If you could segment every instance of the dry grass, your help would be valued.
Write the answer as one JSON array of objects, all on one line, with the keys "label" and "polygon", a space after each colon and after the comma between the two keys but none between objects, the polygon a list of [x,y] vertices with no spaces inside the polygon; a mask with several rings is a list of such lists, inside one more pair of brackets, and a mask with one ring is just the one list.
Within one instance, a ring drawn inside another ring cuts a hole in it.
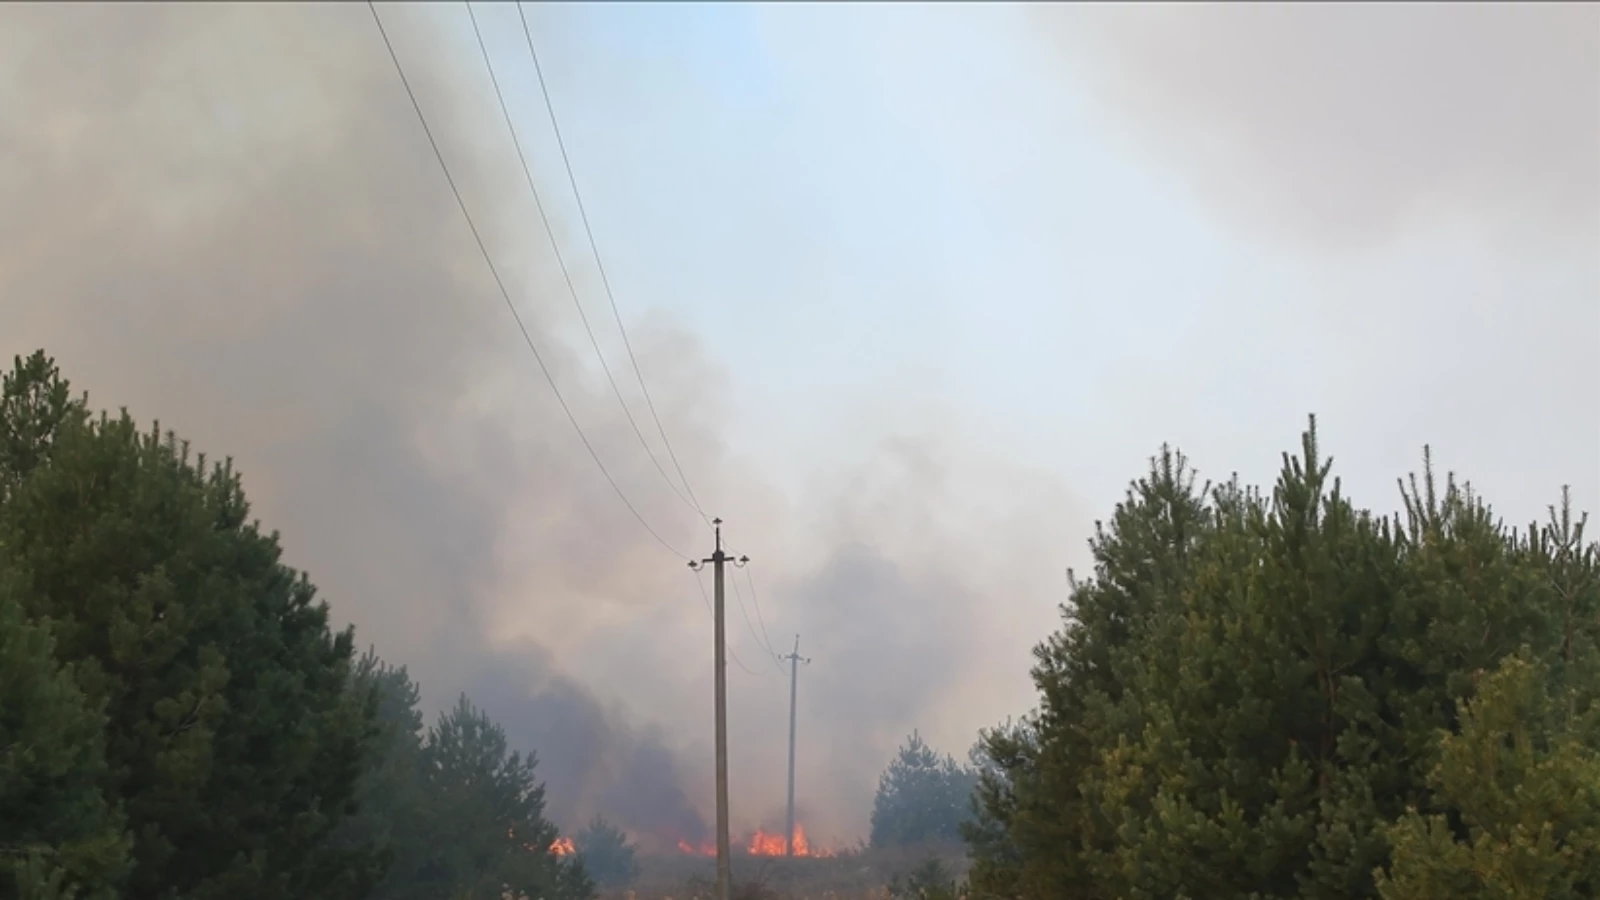
[{"label": "dry grass", "polygon": [[[889,879],[908,873],[932,856],[940,859],[958,876],[965,874],[968,864],[962,846],[924,846],[843,853],[831,858],[779,858],[736,855],[733,861],[733,900],[886,900]],[[641,859],[641,875],[629,888],[603,892],[601,900],[710,900],[715,869],[714,860],[683,856]]]}]

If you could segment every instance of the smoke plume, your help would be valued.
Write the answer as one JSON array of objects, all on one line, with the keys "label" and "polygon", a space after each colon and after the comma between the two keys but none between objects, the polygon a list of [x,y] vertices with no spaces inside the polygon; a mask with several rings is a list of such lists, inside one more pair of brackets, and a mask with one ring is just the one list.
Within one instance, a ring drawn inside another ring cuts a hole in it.
[{"label": "smoke plume", "polygon": [[1422,226],[1470,222],[1502,242],[1534,247],[1554,239],[1591,259],[1600,233],[1600,11],[1588,4],[1282,4],[1152,7],[1040,6],[1033,21],[1055,60],[1083,81],[1140,149],[1178,171],[1203,199],[1255,230],[1340,249],[1376,245]]},{"label": "smoke plume", "polygon": [[[367,10],[362,4],[5,5],[0,12],[0,349],[9,354],[45,347],[94,404],[156,418],[214,456],[233,456],[264,524],[281,531],[289,563],[308,571],[335,612],[388,660],[408,665],[435,710],[466,690],[539,758],[555,818],[567,828],[602,813],[643,837],[698,839],[710,795],[710,635],[694,575],[634,522],[573,432],[517,332],[438,168]],[[730,516],[730,541],[757,560],[729,608],[735,652],[758,676],[732,671],[734,817],[751,826],[781,810],[788,696],[749,592],[759,590],[773,645],[800,630],[816,663],[801,676],[801,791],[812,834],[846,841],[863,832],[875,776],[913,726],[961,751],[995,706],[1026,703],[1023,648],[1048,626],[1056,594],[1015,562],[1029,554],[1060,552],[1066,499],[1044,478],[1011,472],[934,433],[884,444],[849,478],[829,474],[803,503],[787,500],[717,438],[724,376],[669,316],[628,314],[635,348],[675,447],[708,510]],[[575,321],[484,75],[439,50],[460,34],[440,10],[398,3],[381,8],[399,54],[533,339],[602,461],[663,540],[684,555],[709,553],[709,532],[663,485],[572,330]],[[974,536],[1030,514],[1029,541],[975,541]],[[939,511],[955,504],[996,513],[952,524]],[[558,237],[578,255],[568,223],[557,221]],[[1015,665],[979,668],[1002,651]]]}]

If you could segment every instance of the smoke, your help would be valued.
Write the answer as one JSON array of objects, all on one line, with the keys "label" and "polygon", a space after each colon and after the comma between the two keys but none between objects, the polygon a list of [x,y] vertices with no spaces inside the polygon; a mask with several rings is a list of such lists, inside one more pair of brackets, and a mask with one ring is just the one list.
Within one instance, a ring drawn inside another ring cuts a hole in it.
[{"label": "smoke", "polygon": [[476,702],[493,711],[503,723],[512,746],[536,749],[540,773],[553,774],[546,782],[547,813],[569,828],[584,824],[586,816],[599,813],[628,828],[646,852],[671,852],[680,840],[699,846],[710,833],[704,819],[684,790],[684,768],[659,727],[634,727],[620,710],[606,708],[600,699],[567,677],[542,677],[538,668],[510,664],[478,673],[465,689]]},{"label": "smoke", "polygon": [[[556,597],[606,591],[635,603],[649,581],[633,574],[665,569],[642,541],[571,431],[516,336],[364,6],[9,6],[4,14],[4,214],[0,218],[0,284],[8,352],[45,346],[93,401],[156,417],[214,454],[232,453],[266,524],[281,529],[289,561],[309,570],[341,619],[357,623],[360,638],[415,671],[434,707],[466,688],[544,757],[555,811],[576,818],[610,798],[588,795],[591,759],[625,755],[618,782],[657,762],[668,787],[676,787],[675,763],[658,734],[623,730],[531,640],[496,649],[487,638],[512,506],[527,504],[547,525],[529,546],[544,574],[532,587]],[[457,136],[488,113],[424,44],[424,10],[387,9],[400,54],[498,258],[540,348],[621,484],[674,545],[691,546],[692,520],[668,508],[579,363],[557,334],[565,308],[547,270],[512,266],[514,242],[533,245],[491,186],[514,183],[515,159],[481,153]],[[693,350],[654,370],[666,394],[682,392],[673,370],[693,366]],[[680,339],[644,333],[646,347]],[[715,448],[687,441],[705,460]]]},{"label": "smoke", "polygon": [[[0,16],[0,351],[48,350],[92,403],[158,419],[214,456],[233,456],[264,524],[281,531],[288,562],[309,572],[334,611],[387,659],[408,666],[435,710],[466,690],[540,761],[554,817],[566,828],[601,813],[642,836],[698,838],[710,795],[710,630],[692,574],[637,526],[572,431],[516,331],[443,179],[366,8],[358,4],[4,5]],[[723,448],[723,375],[669,316],[629,314],[631,336],[667,429],[707,508],[728,515],[735,548],[756,558],[728,613],[736,653],[758,676],[731,673],[736,821],[754,824],[782,809],[787,684],[745,622],[759,591],[767,623],[809,635],[801,687],[801,794],[811,834],[845,841],[864,831],[874,778],[913,727],[961,751],[977,727],[1028,701],[1025,648],[1048,628],[1057,596],[1036,556],[1064,548],[1070,503],[1048,478],[1012,471],[938,432],[863,444],[867,453],[793,503]],[[452,65],[450,11],[396,3],[382,13],[445,154],[538,347],[609,472],[669,545],[693,556],[710,552],[710,534],[664,487],[581,345],[567,342],[575,321],[482,71]],[[1028,539],[977,541],[991,527]],[[968,520],[947,521],[947,508],[976,510]]]},{"label": "smoke", "polygon": [[1138,148],[1178,171],[1204,200],[1256,231],[1342,249],[1378,244],[1422,226],[1468,221],[1503,241],[1535,246],[1555,238],[1592,258],[1600,226],[1600,8],[1590,4],[1268,4],[1141,7],[1051,6],[1038,8],[1033,21],[1055,61],[1087,85]]}]

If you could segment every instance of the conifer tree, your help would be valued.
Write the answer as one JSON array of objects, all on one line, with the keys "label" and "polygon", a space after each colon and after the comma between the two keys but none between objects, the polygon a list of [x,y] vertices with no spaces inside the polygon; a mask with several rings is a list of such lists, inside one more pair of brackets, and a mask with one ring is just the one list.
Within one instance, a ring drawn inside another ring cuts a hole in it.
[{"label": "conifer tree", "polygon": [[970,815],[976,773],[950,756],[937,753],[914,732],[900,749],[880,778],[871,818],[870,845],[877,847],[955,840],[960,838],[962,824]]},{"label": "conifer tree", "polygon": [[429,898],[454,893],[484,900],[497,900],[504,894],[541,900],[586,900],[594,889],[578,858],[557,856],[550,851],[559,833],[543,816],[544,790],[534,777],[535,759],[509,749],[504,731],[464,696],[427,733],[423,769],[429,801],[429,846],[410,865],[415,875],[399,897]]},{"label": "conifer tree", "polygon": [[357,664],[353,677],[359,692],[375,694],[381,732],[358,787],[359,811],[337,835],[341,846],[379,847],[387,870],[367,900],[435,900],[440,897],[500,899],[502,890],[510,896],[552,900],[586,900],[594,893],[583,864],[577,858],[556,858],[550,851],[558,832],[544,817],[543,787],[535,780],[534,758],[511,751],[503,730],[464,697],[428,728],[419,707],[420,690],[404,668],[386,665],[370,650]]},{"label": "conifer tree", "polygon": [[[975,891],[996,896],[1345,898],[1375,896],[1402,833],[1416,846],[1416,833],[1393,826],[1414,808],[1461,821],[1459,803],[1431,767],[1483,671],[1492,671],[1520,645],[1563,681],[1576,721],[1593,722],[1597,620],[1596,553],[1564,506],[1542,530],[1508,532],[1467,486],[1436,482],[1427,457],[1423,478],[1402,486],[1405,514],[1394,520],[1357,509],[1344,495],[1317,443],[1314,421],[1268,495],[1233,482],[1201,489],[1180,455],[1165,450],[1092,542],[1096,577],[1074,585],[1064,628],[1041,646],[1035,671],[1041,706],[1019,726],[986,734],[978,820],[968,828]],[[1597,733],[1586,723],[1569,745],[1594,750]]]},{"label": "conifer tree", "polygon": [[47,623],[28,623],[4,572],[0,570],[0,897],[71,893],[84,900],[115,897],[115,888],[126,872],[128,848],[121,815],[103,797],[99,783],[104,774],[104,716],[87,701],[68,669],[57,663]]},{"label": "conifer tree", "polygon": [[370,649],[357,663],[351,678],[355,695],[372,697],[376,705],[377,734],[367,753],[356,791],[356,814],[341,825],[335,837],[336,846],[353,850],[375,849],[382,874],[368,895],[369,900],[385,900],[407,896],[419,863],[432,844],[429,820],[433,812],[427,792],[424,750],[425,725],[419,708],[420,690],[404,667],[389,666]]},{"label": "conifer tree", "polygon": [[622,830],[598,816],[573,838],[576,851],[587,873],[600,885],[613,888],[627,885],[637,879],[640,870],[633,847]]},{"label": "conifer tree", "polygon": [[352,635],[330,633],[326,611],[308,580],[282,565],[276,536],[259,532],[231,465],[210,465],[170,433],[139,429],[128,415],[90,417],[43,353],[17,362],[0,393],[0,560],[26,621],[48,624],[57,663],[70,670],[89,707],[104,712],[104,770],[97,784],[107,805],[124,813],[132,838],[132,867],[123,887],[127,898],[333,898],[361,896],[371,869],[361,852],[333,850],[326,838],[351,807],[351,793],[371,727],[371,709],[348,691]]},{"label": "conifer tree", "polygon": [[1600,752],[1574,729],[1567,698],[1550,696],[1543,666],[1522,655],[1507,658],[1483,680],[1474,700],[1465,703],[1459,731],[1441,735],[1439,760],[1429,777],[1435,814],[1409,810],[1389,831],[1394,850],[1390,871],[1378,874],[1382,900],[1576,900],[1600,893]]}]

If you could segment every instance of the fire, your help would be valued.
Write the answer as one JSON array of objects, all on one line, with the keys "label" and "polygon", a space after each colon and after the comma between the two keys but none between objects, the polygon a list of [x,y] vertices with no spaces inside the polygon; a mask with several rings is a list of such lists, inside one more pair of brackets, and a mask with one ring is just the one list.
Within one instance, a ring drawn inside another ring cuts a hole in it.
[{"label": "fire", "polygon": [[[781,833],[756,830],[742,849],[751,856],[781,857],[786,855],[785,841]],[[809,841],[802,826],[796,824],[793,846],[793,855],[797,857],[821,858],[836,856],[834,851],[813,846]],[[695,845],[680,839],[677,846],[681,853],[694,856],[711,857],[716,856],[716,844],[708,842]]]},{"label": "fire", "polygon": [[[783,835],[757,830],[751,838],[747,848],[748,854],[756,856],[786,856],[786,849]],[[830,851],[812,847],[807,839],[803,825],[796,824],[793,839],[793,855],[797,857],[827,857],[835,855]]]},{"label": "fire", "polygon": [[[768,833],[758,829],[752,836],[747,848],[749,854],[759,856],[784,856],[786,850],[784,837],[780,834]],[[797,835],[795,846],[797,855],[804,855],[800,848],[805,846],[803,839]]]},{"label": "fire", "polygon": [[557,856],[566,856],[574,854],[576,851],[575,845],[572,839],[568,837],[559,837],[550,845],[549,850],[550,853]]},{"label": "fire", "polygon": [[683,854],[702,856],[716,856],[716,847],[714,843],[703,843],[697,847],[684,840],[678,840],[678,848]]}]

